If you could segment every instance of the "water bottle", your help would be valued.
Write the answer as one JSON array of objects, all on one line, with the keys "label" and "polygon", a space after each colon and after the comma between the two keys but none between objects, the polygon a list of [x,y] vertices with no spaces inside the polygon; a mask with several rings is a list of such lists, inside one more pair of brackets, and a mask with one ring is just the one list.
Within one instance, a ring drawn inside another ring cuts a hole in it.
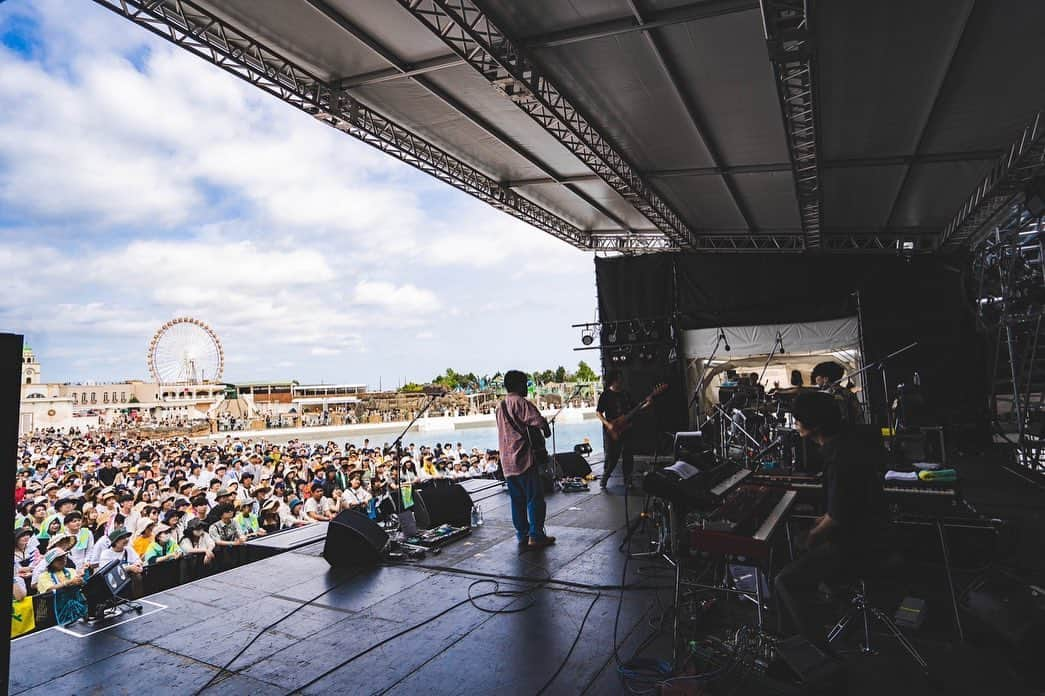
[{"label": "water bottle", "polygon": [[915,386],[921,386],[921,382],[920,375],[918,372],[914,372],[913,377],[913,382]]},{"label": "water bottle", "polygon": [[484,524],[484,520],[483,513],[481,506],[476,502],[475,506],[478,512],[478,525],[481,526]]},{"label": "water bottle", "polygon": [[471,521],[470,523],[472,527],[476,527],[480,525],[479,518],[478,504],[473,504],[471,511]]}]

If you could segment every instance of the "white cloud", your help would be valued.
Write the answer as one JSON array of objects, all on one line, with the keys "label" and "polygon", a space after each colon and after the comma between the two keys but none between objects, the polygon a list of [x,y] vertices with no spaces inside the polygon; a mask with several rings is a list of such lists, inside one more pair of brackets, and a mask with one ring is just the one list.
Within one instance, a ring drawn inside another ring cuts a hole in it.
[{"label": "white cloud", "polygon": [[[23,331],[66,378],[99,378],[111,375],[75,373],[78,368],[140,374],[146,343],[159,324],[179,314],[199,317],[217,330],[236,379],[334,376],[352,381],[390,375],[420,379],[451,364],[467,370],[490,371],[480,362],[525,359],[551,363],[570,356],[572,331],[554,340],[554,328],[592,315],[591,258],[313,119],[96,6],[59,0],[10,0],[3,11],[33,15],[40,25],[33,38],[40,47],[29,59],[0,46],[0,103],[17,106],[0,110],[0,321],[6,329]],[[535,325],[542,325],[542,341],[534,346]]]},{"label": "white cloud", "polygon": [[362,306],[374,306],[392,310],[405,315],[415,314],[419,315],[430,312],[437,312],[440,308],[440,302],[432,291],[419,288],[411,284],[397,286],[389,282],[361,281],[355,286],[354,301]]}]

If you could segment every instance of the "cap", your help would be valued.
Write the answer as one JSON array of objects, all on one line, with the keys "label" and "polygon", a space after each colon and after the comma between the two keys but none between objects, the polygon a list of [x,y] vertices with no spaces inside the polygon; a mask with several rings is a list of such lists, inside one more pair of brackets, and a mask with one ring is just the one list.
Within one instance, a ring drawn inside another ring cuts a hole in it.
[{"label": "cap", "polygon": [[108,536],[111,544],[115,544],[119,540],[123,538],[131,536],[131,532],[122,527],[118,527],[113,530]]}]

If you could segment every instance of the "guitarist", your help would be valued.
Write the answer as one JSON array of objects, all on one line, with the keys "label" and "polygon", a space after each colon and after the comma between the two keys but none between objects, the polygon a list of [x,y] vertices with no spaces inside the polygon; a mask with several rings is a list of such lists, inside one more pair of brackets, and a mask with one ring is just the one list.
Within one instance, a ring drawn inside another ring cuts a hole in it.
[{"label": "guitarist", "polygon": [[520,551],[545,547],[555,543],[555,538],[547,535],[544,528],[546,509],[543,487],[535,450],[543,450],[544,437],[550,435],[549,425],[536,407],[526,399],[528,379],[525,373],[510,369],[503,378],[508,393],[496,412],[501,463],[511,502],[512,521],[516,531]]},{"label": "guitarist", "polygon": [[[605,489],[608,481],[619,461],[623,458],[623,471],[626,490],[630,487],[630,482],[634,461],[630,438],[626,432],[619,432],[613,421],[635,408],[634,403],[629,394],[623,390],[622,374],[618,369],[605,372],[604,382],[607,388],[600,396],[596,409],[597,414],[604,427],[605,457],[604,473],[600,481],[600,488]],[[647,398],[641,405],[641,409],[647,408],[651,402],[651,398]]]}]

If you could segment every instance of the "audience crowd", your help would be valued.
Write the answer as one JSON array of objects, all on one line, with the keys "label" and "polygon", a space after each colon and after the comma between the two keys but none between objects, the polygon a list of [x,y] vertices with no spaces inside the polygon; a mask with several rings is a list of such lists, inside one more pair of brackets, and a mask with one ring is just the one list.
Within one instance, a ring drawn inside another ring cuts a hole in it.
[{"label": "audience crowd", "polygon": [[19,438],[15,494],[14,597],[82,584],[92,570],[118,559],[133,579],[152,567],[180,559],[195,559],[208,566],[228,547],[242,546],[249,539],[293,527],[329,520],[341,511],[350,509],[377,517],[385,500],[410,499],[414,483],[432,479],[501,478],[497,451],[465,450],[461,444],[406,445],[400,460],[390,445],[309,443],[293,440],[282,444],[230,436],[212,442],[181,437],[158,439],[138,435],[90,432],[69,434],[35,433]]}]

